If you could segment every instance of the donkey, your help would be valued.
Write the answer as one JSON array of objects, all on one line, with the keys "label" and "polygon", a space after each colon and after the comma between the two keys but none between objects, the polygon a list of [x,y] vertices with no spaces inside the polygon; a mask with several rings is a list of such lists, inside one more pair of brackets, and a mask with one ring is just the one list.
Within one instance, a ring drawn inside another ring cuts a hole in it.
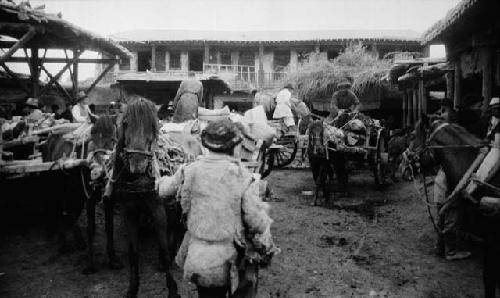
[{"label": "donkey", "polygon": [[130,276],[127,297],[137,297],[139,286],[139,247],[138,230],[141,216],[146,210],[152,217],[159,240],[159,247],[160,267],[166,271],[166,283],[170,298],[179,297],[177,285],[170,271],[170,261],[167,240],[167,220],[163,203],[156,194],[155,185],[155,179],[159,176],[155,154],[159,130],[159,123],[154,104],[150,101],[141,97],[133,96],[125,112],[120,128],[118,142],[115,151],[115,157],[112,178],[114,185],[117,201],[124,207],[124,219],[127,231],[128,241],[129,272]]},{"label": "donkey", "polygon": [[[417,124],[415,128],[415,137],[410,145],[410,149],[414,150],[421,155],[420,162],[421,166],[425,167],[425,163],[434,164],[433,159],[442,166],[447,178],[449,190],[453,190],[475,159],[478,153],[476,145],[480,144],[480,140],[459,125],[453,124],[444,124],[437,122],[431,123],[425,115]],[[500,216],[487,216],[478,212],[476,204],[472,204],[472,208],[468,208],[469,212],[474,212],[479,221],[479,231],[484,240],[484,266],[483,277],[485,293],[485,297],[495,297],[496,290],[500,285],[500,231],[497,226],[500,226]],[[489,189],[483,188],[478,191],[477,197],[488,196],[498,196],[498,194],[492,193]],[[496,187],[500,187],[500,172],[498,172],[488,183]],[[462,198],[458,198],[463,200],[457,204],[469,204]]]},{"label": "donkey", "polygon": [[330,196],[330,184],[333,179],[333,170],[329,160],[327,157],[326,147],[323,142],[324,138],[324,133],[323,122],[320,120],[314,120],[309,126],[307,132],[309,141],[307,151],[309,161],[316,187],[313,206],[319,205],[318,203],[320,188],[323,192],[324,203],[327,204]]}]

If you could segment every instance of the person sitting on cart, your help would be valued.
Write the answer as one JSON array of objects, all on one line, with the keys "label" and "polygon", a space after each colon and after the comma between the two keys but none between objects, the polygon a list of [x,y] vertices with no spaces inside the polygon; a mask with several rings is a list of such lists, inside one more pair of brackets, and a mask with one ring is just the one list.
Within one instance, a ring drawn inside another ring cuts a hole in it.
[{"label": "person sitting on cart", "polygon": [[276,106],[273,115],[273,119],[281,119],[287,128],[288,132],[292,132],[296,130],[295,122],[294,117],[292,110],[292,104],[291,100],[293,88],[292,84],[288,83],[284,87],[276,96]]},{"label": "person sitting on cart", "polygon": [[37,98],[28,98],[28,99],[25,103],[25,111],[26,115],[25,119],[29,122],[36,122],[44,118],[43,113],[39,107],[39,102]]},{"label": "person sitting on cart", "polygon": [[77,104],[73,106],[72,111],[73,121],[79,123],[94,123],[98,116],[92,113],[89,107],[88,100],[88,96],[83,91],[79,91],[77,97]]},{"label": "person sitting on cart", "polygon": [[339,110],[344,110],[350,113],[359,111],[360,104],[360,100],[358,98],[351,89],[351,82],[345,81],[338,84],[338,90],[333,93],[332,98],[330,105],[331,117],[335,118],[339,112]]},{"label": "person sitting on cart", "polygon": [[184,278],[196,284],[199,297],[232,297],[255,297],[257,289],[258,267],[263,262],[262,258],[267,261],[280,250],[273,244],[270,228],[272,220],[267,213],[268,205],[260,200],[259,193],[259,183],[253,176],[234,156],[234,148],[243,141],[240,128],[229,120],[221,120],[209,123],[201,134],[202,145],[209,150],[209,154],[200,156],[192,163],[180,167],[174,176],[161,178],[158,185],[159,196],[163,198],[177,197],[180,201],[183,213],[187,219],[187,231],[176,258],[177,264],[184,269]]},{"label": "person sitting on cart", "polygon": [[173,107],[174,111],[173,122],[176,123],[180,123],[198,118],[198,107],[202,104],[203,94],[203,86],[201,82],[195,78],[195,73],[191,71],[188,74],[188,79],[182,81],[179,87],[176,95],[173,101]]}]

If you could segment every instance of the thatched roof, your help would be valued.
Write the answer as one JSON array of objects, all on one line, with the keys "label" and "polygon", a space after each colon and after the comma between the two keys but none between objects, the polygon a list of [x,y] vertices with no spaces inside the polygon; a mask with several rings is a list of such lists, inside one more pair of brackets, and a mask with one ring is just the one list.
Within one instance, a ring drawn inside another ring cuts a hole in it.
[{"label": "thatched roof", "polygon": [[446,63],[437,63],[439,64],[420,66],[414,66],[408,69],[406,73],[398,78],[398,82],[408,81],[415,80],[422,78],[425,80],[433,79],[437,77],[441,76],[447,72],[451,72],[455,70],[452,64]]},{"label": "thatched roof", "polygon": [[[480,0],[462,0],[459,4],[452,9],[448,11],[447,15],[442,19],[437,22],[425,32],[422,36],[422,44],[426,45],[432,42],[441,38],[441,36],[453,26],[460,22],[461,19],[473,9],[477,6]],[[482,2],[491,1],[486,0]],[[492,1],[498,1],[496,0],[491,0]]]},{"label": "thatched roof", "polygon": [[[100,36],[62,19],[60,14],[57,15],[44,12],[43,8],[31,8],[30,3],[25,1],[18,4],[5,0],[0,0],[0,24],[13,24],[19,26],[8,26],[0,27],[0,36],[3,35],[19,39],[25,34],[27,30],[18,30],[22,25],[26,25],[26,29],[30,26],[37,28],[37,35],[26,44],[26,47],[70,49],[76,48],[92,50],[122,57],[124,58],[131,57],[131,53],[123,47],[110,39]],[[3,37],[0,41],[4,41]]]},{"label": "thatched roof", "polygon": [[124,44],[137,42],[142,43],[159,43],[163,44],[185,42],[198,42],[202,43],[207,42],[220,43],[255,44],[262,43],[266,44],[285,43],[295,43],[297,42],[314,44],[318,42],[326,43],[333,42],[376,41],[382,44],[385,43],[410,44],[419,45],[419,34],[411,30],[329,30],[307,31],[249,31],[245,32],[239,31],[203,31],[181,30],[131,30],[112,34],[112,38],[119,41]]},{"label": "thatched roof", "polygon": [[299,95],[309,99],[331,97],[338,84],[346,81],[352,81],[352,89],[360,97],[376,88],[389,87],[385,80],[381,80],[388,72],[392,64],[386,60],[381,60],[375,57],[370,53],[366,51],[362,44],[347,47],[333,62],[313,59],[299,66],[297,70],[291,70],[288,74],[288,81],[296,84]]}]

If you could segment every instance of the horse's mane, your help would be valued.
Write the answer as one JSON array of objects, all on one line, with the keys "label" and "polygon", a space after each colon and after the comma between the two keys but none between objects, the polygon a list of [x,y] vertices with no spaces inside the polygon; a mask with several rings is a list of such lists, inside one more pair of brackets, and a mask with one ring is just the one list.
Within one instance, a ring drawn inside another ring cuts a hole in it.
[{"label": "horse's mane", "polygon": [[[441,133],[446,133],[447,136],[452,139],[458,141],[458,144],[471,145],[475,145],[480,144],[481,140],[468,131],[463,127],[457,124],[453,123],[449,123],[449,124],[441,129]],[[434,131],[437,127],[443,123],[443,121],[434,121],[430,127],[430,131]],[[437,143],[439,142],[438,138],[435,138]]]},{"label": "horse's mane", "polygon": [[159,122],[154,104],[150,101],[144,98],[137,96],[135,96],[130,99],[123,118],[123,132],[126,140],[128,140],[134,144],[150,144],[158,139]]},{"label": "horse's mane", "polygon": [[112,117],[108,115],[103,115],[98,118],[95,123],[92,127],[91,130],[91,134],[93,138],[97,137],[106,138],[115,138],[116,136],[116,127]]}]

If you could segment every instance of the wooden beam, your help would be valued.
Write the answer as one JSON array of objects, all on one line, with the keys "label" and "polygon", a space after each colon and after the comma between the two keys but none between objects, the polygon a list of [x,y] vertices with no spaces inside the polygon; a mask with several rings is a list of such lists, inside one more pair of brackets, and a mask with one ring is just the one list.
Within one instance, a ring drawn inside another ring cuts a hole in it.
[{"label": "wooden beam", "polygon": [[36,29],[33,27],[31,27],[28,32],[11,47],[5,54],[0,57],[0,63],[3,63],[7,61],[17,50],[21,48],[36,35]]},{"label": "wooden beam", "polygon": [[78,61],[79,56],[83,53],[83,51],[79,51],[76,57],[75,55],[71,61],[66,61],[66,65],[47,83],[45,87],[41,90],[40,95],[43,94],[50,89],[50,88],[54,82],[59,80],[63,73],[76,61]]},{"label": "wooden beam", "polygon": [[[119,59],[89,59],[84,58],[80,59],[77,59],[77,63],[90,63],[103,64],[107,64],[117,62],[119,62]],[[45,58],[44,63],[66,63],[69,61],[65,58]],[[27,63],[28,59],[21,57],[11,57],[6,61],[4,62],[15,63]]]},{"label": "wooden beam", "polygon": [[103,71],[96,79],[91,85],[85,92],[87,94],[95,87],[109,71],[110,70],[114,67],[114,63],[112,63],[108,65]]},{"label": "wooden beam", "polygon": [[421,118],[422,114],[427,114],[427,101],[426,94],[425,90],[424,83],[423,79],[420,79],[418,83],[418,87],[420,102],[420,108],[419,119]]},{"label": "wooden beam", "polygon": [[407,116],[407,127],[411,127],[412,121],[412,114],[413,116],[412,107],[412,93],[411,88],[409,88],[406,90],[405,91],[407,95]]},{"label": "wooden beam", "polygon": [[413,124],[412,122],[413,126],[418,120],[417,113],[418,115],[418,97],[417,88],[414,87],[416,86],[412,86],[412,90],[413,112]]},{"label": "wooden beam", "polygon": [[[57,80],[55,80],[54,83],[58,88],[61,92],[62,94],[66,96],[70,103],[73,103],[73,99],[66,89],[61,86]],[[53,79],[53,77],[51,73],[42,65],[40,65],[41,71],[42,69],[51,80]]]}]

